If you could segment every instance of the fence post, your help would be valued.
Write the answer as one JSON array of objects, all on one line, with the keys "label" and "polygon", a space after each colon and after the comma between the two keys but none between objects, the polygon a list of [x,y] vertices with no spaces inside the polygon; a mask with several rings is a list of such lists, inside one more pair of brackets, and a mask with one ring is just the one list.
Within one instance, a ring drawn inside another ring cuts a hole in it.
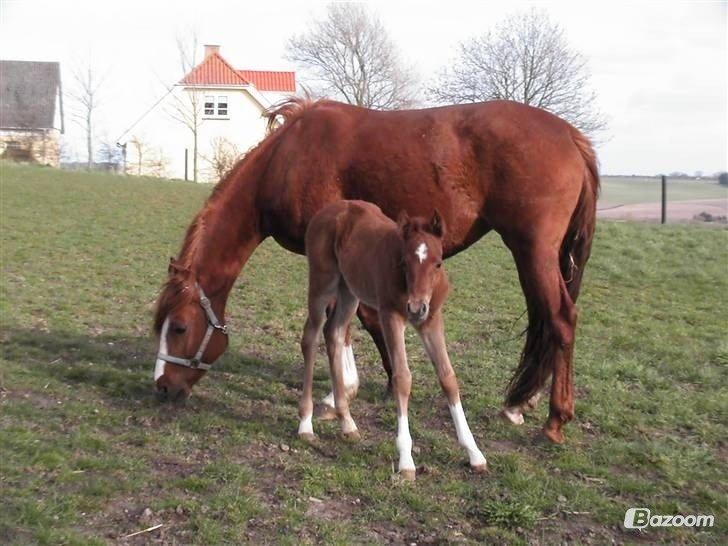
[{"label": "fence post", "polygon": [[662,174],[661,181],[661,224],[665,224],[666,222],[666,176]]},{"label": "fence post", "polygon": [[188,150],[189,149],[185,148],[184,161],[184,180],[188,182]]}]

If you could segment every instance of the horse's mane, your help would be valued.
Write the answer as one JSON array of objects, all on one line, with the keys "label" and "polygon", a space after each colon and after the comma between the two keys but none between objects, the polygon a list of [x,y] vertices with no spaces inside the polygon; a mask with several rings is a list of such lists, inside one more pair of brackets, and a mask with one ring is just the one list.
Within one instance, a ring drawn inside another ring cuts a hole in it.
[{"label": "horse's mane", "polygon": [[185,302],[185,295],[192,291],[184,289],[188,282],[187,276],[191,273],[195,274],[195,259],[203,245],[203,241],[207,220],[221,204],[230,190],[236,183],[244,178],[246,169],[252,169],[260,159],[268,155],[288,127],[301,117],[304,112],[317,103],[306,97],[291,97],[275,105],[263,115],[267,120],[267,135],[263,140],[247,152],[216,185],[200,210],[188,228],[178,257],[174,262],[174,269],[162,289],[156,305],[154,320],[154,331],[159,333],[166,317],[173,308]]}]

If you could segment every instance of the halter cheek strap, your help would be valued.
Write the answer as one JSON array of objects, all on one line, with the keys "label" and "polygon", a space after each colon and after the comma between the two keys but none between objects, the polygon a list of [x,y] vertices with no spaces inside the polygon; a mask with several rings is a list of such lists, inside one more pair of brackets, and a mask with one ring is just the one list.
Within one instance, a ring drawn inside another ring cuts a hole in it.
[{"label": "halter cheek strap", "polygon": [[217,330],[227,336],[228,332],[227,325],[223,324],[219,321],[212,308],[211,303],[197,282],[196,287],[200,296],[200,304],[206,314],[208,324],[207,329],[200,346],[198,350],[193,358],[181,358],[159,352],[157,358],[168,362],[194,369],[209,370],[213,364],[201,362],[202,357],[208,345],[214,331]]}]

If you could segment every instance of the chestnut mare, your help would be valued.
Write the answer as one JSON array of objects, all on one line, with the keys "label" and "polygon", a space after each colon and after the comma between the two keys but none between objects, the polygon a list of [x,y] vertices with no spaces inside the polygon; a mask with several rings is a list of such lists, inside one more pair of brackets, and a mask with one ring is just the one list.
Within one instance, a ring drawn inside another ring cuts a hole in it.
[{"label": "chestnut mare", "polygon": [[435,368],[455,425],[459,443],[468,453],[471,467],[478,473],[486,470],[486,460],[474,441],[461,405],[457,380],[446,350],[442,309],[449,287],[442,265],[442,242],[444,227],[437,210],[429,222],[420,218],[410,219],[403,210],[396,224],[375,205],[362,201],[339,201],[322,209],[309,223],[305,239],[309,268],[308,314],[301,343],[304,360],[303,392],[299,404],[299,436],[307,441],[314,438],[312,423],[313,411],[312,387],[315,358],[329,303],[335,298],[335,310],[326,323],[325,336],[333,386],[336,413],[346,437],[359,439],[359,432],[349,410],[349,403],[343,379],[344,342],[348,328],[361,301],[378,313],[392,369],[393,393],[397,405],[398,425],[396,446],[399,452],[399,473],[407,480],[415,480],[415,466],[412,456],[412,443],[408,422],[408,404],[411,388],[411,375],[407,362],[404,333],[407,320],[415,327]]},{"label": "chestnut mare", "polygon": [[[562,425],[574,417],[572,357],[577,315],[575,305],[592,242],[599,182],[595,154],[588,140],[568,123],[542,110],[509,101],[501,101],[418,110],[381,112],[333,102],[292,99],[269,114],[269,126],[284,120],[219,183],[188,230],[178,258],[171,263],[169,279],[159,298],[154,327],[160,338],[160,352],[155,369],[155,386],[163,397],[184,398],[205,372],[196,362],[213,363],[227,347],[227,335],[221,329],[227,297],[244,264],[262,240],[270,236],[287,249],[304,255],[306,229],[312,217],[326,205],[345,198],[375,202],[389,218],[396,218],[403,209],[413,216],[430,217],[436,206],[449,229],[442,243],[446,258],[470,246],[490,230],[497,231],[514,256],[529,314],[525,346],[507,394],[504,415],[519,425],[523,413],[551,376],[550,412],[543,431],[551,441],[563,442]],[[357,315],[376,343],[390,378],[391,368],[376,312],[362,304]],[[349,385],[356,389],[355,366],[348,350]],[[200,304],[203,292],[209,299],[208,310]],[[171,362],[166,357],[177,358],[183,364]]]}]

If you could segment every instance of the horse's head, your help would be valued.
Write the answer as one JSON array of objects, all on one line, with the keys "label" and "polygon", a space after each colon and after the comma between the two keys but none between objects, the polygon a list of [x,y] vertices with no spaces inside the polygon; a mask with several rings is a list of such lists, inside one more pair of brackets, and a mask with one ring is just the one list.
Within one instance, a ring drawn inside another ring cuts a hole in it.
[{"label": "horse's head", "polygon": [[154,329],[159,338],[159,351],[155,365],[154,378],[157,395],[160,400],[184,401],[189,395],[192,388],[210,366],[228,348],[227,330],[223,323],[223,309],[208,300],[194,273],[178,264],[172,258],[169,268],[169,278],[158,299],[154,323]]},{"label": "horse's head", "polygon": [[445,229],[440,214],[436,210],[431,219],[410,218],[404,210],[398,218],[398,229],[403,242],[403,258],[407,288],[407,309],[408,319],[414,324],[422,323],[427,319],[434,290],[443,280],[444,273],[442,269],[443,253],[442,243]]}]

